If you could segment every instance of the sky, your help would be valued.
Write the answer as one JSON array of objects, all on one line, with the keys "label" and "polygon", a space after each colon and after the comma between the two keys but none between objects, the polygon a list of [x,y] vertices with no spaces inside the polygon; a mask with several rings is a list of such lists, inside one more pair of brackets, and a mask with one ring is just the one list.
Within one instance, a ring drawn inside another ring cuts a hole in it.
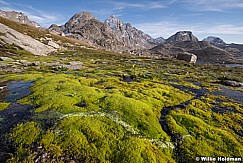
[{"label": "sky", "polygon": [[155,38],[158,37],[162,37],[167,38],[179,31],[192,31],[195,36],[201,40],[209,36],[214,36],[222,38],[227,43],[243,43],[243,0],[125,0],[121,1],[107,0],[0,0],[0,10],[9,11],[17,11],[22,12],[27,15],[30,19],[35,21],[44,27],[48,27],[52,24],[63,24],[66,22],[76,13],[87,11],[91,13],[101,21],[103,22],[106,18],[112,15],[118,16],[123,22],[132,24],[135,27],[141,30]]}]

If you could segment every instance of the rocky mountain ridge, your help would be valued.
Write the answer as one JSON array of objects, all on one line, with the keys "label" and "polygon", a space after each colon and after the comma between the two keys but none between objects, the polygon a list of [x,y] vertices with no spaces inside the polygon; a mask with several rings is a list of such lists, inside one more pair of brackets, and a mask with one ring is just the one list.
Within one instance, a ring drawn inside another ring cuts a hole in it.
[{"label": "rocky mountain ridge", "polygon": [[75,14],[69,21],[59,28],[65,35],[65,36],[84,41],[94,46],[108,50],[117,51],[124,50],[125,46],[130,46],[121,42],[120,43],[118,36],[114,33],[112,29],[103,23],[101,22],[91,14],[87,12],[83,12],[81,13]]},{"label": "rocky mountain ridge", "polygon": [[[97,47],[102,49],[120,52],[128,52],[135,55],[157,58],[165,57],[176,58],[180,53],[184,54],[189,53],[196,55],[198,59],[197,63],[231,63],[235,61],[235,58],[241,58],[243,50],[242,46],[237,44],[227,44],[221,39],[217,37],[209,37],[203,41],[199,41],[197,37],[193,35],[191,31],[179,31],[167,39],[160,37],[155,39],[134,27],[129,23],[125,23],[116,16],[114,15],[107,18],[104,23],[98,20],[95,16],[88,12],[76,13],[66,24],[59,26],[54,24],[50,26],[48,30],[56,35],[60,35],[73,38]],[[59,48],[56,43],[55,46],[49,39],[46,45],[51,46],[57,49]],[[26,20],[30,20],[23,16]],[[25,21],[26,24],[29,21]],[[11,17],[7,19],[11,19]]]},{"label": "rocky mountain ridge", "polygon": [[53,25],[49,26],[49,31],[57,34],[64,35],[70,37],[88,42],[93,45],[106,49],[121,52],[127,52],[131,50],[138,49],[136,50],[143,49],[148,49],[153,47],[164,41],[160,38],[158,39],[154,39],[150,36],[132,26],[130,23],[125,23],[118,18],[117,16],[113,15],[107,18],[104,23],[100,21],[94,16],[90,13],[86,12],[82,12],[74,15],[68,22],[61,26]]},{"label": "rocky mountain ridge", "polygon": [[118,16],[113,15],[107,18],[104,23],[100,21],[91,14],[87,12],[83,12],[77,14],[69,20],[66,24],[62,26],[52,25],[49,29],[50,31],[65,35],[66,36],[81,40],[86,41],[95,46],[101,47],[105,49],[120,52],[128,52],[132,54],[141,56],[158,58],[163,57],[176,58],[179,53],[191,53],[197,56],[198,60],[197,63],[211,63],[216,64],[230,63],[234,61],[237,57],[242,55],[242,52],[234,48],[227,48],[225,43],[222,39],[215,37],[209,37],[201,42],[191,31],[180,31],[171,36],[167,40],[162,37],[155,39],[134,27],[130,23],[125,23],[117,17]]},{"label": "rocky mountain ridge", "polygon": [[4,11],[0,10],[0,16],[2,16],[3,17],[19,23],[24,24],[30,25],[36,27],[40,28],[39,27],[41,26],[37,23],[38,22],[32,21],[28,18],[29,17],[25,15],[21,12],[11,11]]}]

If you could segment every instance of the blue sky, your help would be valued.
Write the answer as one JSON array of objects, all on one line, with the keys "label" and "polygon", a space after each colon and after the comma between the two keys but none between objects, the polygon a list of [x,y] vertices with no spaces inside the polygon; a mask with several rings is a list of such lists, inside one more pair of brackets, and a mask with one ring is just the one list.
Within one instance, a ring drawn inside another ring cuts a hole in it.
[{"label": "blue sky", "polygon": [[11,10],[20,11],[26,14],[30,19],[35,21],[45,27],[47,27],[54,23],[55,24],[63,24],[69,20],[75,13],[86,11],[90,12],[100,20],[103,21],[111,15],[117,15],[122,20],[129,23],[153,37],[157,37],[161,36],[167,38],[178,31],[185,30],[191,30],[200,40],[208,36],[217,36],[229,43],[243,43],[243,0],[152,0],[148,1],[144,0],[126,0],[122,1],[106,0],[25,0],[0,0],[0,10]]}]

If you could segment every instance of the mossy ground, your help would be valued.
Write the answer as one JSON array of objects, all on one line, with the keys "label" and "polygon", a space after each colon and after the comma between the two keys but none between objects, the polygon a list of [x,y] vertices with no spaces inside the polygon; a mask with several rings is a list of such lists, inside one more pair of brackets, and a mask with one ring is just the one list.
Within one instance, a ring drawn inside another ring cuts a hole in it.
[{"label": "mossy ground", "polygon": [[239,112],[235,113],[229,112],[227,111],[222,114],[216,113],[211,110],[215,106],[215,102],[208,103],[203,99],[199,100],[193,100],[184,110],[180,110],[172,111],[167,117],[167,121],[171,130],[176,134],[182,135],[181,146],[181,152],[184,162],[192,162],[192,158],[200,156],[207,156],[216,157],[220,156],[231,157],[243,157],[243,143],[242,134],[239,133],[243,131],[242,124],[243,121],[242,116],[243,112],[242,108],[242,104],[233,104],[230,102],[223,102],[219,105],[233,106]]},{"label": "mossy ground", "polygon": [[0,102],[0,111],[1,111],[7,108],[10,103],[4,102]]},{"label": "mossy ground", "polygon": [[[50,63],[54,62],[67,63],[71,61],[81,61],[84,68],[78,71],[64,70],[54,70],[45,64],[37,66],[28,66],[23,73],[1,73],[3,80],[16,80],[35,81],[31,88],[32,94],[18,101],[19,103],[32,105],[36,106],[30,121],[19,124],[13,128],[9,134],[10,138],[15,142],[16,152],[10,161],[23,162],[33,161],[35,153],[34,147],[42,146],[49,156],[61,162],[60,158],[64,156],[68,158],[85,162],[175,162],[174,152],[172,148],[162,147],[151,140],[155,140],[165,144],[172,141],[170,137],[162,128],[159,122],[162,107],[175,106],[191,99],[189,104],[183,109],[175,109],[166,116],[166,121],[171,132],[185,138],[181,139],[181,155],[186,162],[194,162],[195,156],[232,156],[243,157],[242,135],[243,113],[242,105],[224,97],[214,96],[207,94],[199,99],[193,99],[195,94],[174,88],[172,84],[181,85],[196,89],[205,89],[211,91],[219,89],[218,79],[226,76],[230,79],[243,81],[242,69],[204,65],[192,65],[187,63],[164,59],[157,60],[137,57],[129,55],[80,48],[72,51],[64,51],[45,57],[39,57],[16,50],[11,52],[20,54],[12,58],[16,60],[38,61]],[[122,76],[136,75],[136,79],[131,82],[124,82]],[[213,108],[225,108],[233,108],[234,112],[227,111],[223,112],[214,112]],[[12,46],[6,46],[4,51],[15,50]],[[7,107],[8,103],[0,103],[1,110]],[[53,121],[50,125],[46,126],[46,121]]]}]

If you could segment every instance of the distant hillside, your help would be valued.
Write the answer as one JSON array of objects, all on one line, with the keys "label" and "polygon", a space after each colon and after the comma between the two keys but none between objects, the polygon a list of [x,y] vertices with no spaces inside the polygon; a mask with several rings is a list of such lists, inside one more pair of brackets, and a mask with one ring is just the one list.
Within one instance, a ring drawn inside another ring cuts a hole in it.
[{"label": "distant hillside", "polygon": [[[189,31],[181,31],[179,32],[167,39],[165,43],[157,46],[149,50],[151,54],[152,53],[159,54],[163,56],[170,57],[176,57],[178,53],[185,52],[189,52],[195,54],[198,58],[197,63],[207,63],[220,64],[227,63],[236,62],[235,56],[229,52],[225,50],[215,46],[205,41],[198,41],[198,39]],[[241,62],[242,61],[237,61],[237,62]]]},{"label": "distant hillside", "polygon": [[221,38],[217,37],[210,36],[206,38],[202,41],[205,41],[211,43],[211,44],[216,46],[222,49],[223,49],[228,52],[232,54],[236,57],[240,57],[243,56],[243,44],[226,44]]},{"label": "distant hillside", "polygon": [[2,44],[6,43],[15,45],[22,48],[27,51],[30,52],[35,55],[46,55],[50,53],[54,52],[58,50],[63,49],[67,46],[72,46],[76,45],[83,46],[90,46],[78,40],[51,34],[50,33],[49,31],[41,28],[37,28],[31,25],[19,23],[0,16],[0,27],[1,25],[0,34],[0,41]]},{"label": "distant hillside", "polygon": [[0,9],[0,16],[2,16],[3,17],[19,23],[24,24],[30,25],[36,27],[40,27],[40,25],[39,24],[35,22],[30,20],[31,19],[27,18],[29,17],[20,12],[10,11],[1,11]]}]

